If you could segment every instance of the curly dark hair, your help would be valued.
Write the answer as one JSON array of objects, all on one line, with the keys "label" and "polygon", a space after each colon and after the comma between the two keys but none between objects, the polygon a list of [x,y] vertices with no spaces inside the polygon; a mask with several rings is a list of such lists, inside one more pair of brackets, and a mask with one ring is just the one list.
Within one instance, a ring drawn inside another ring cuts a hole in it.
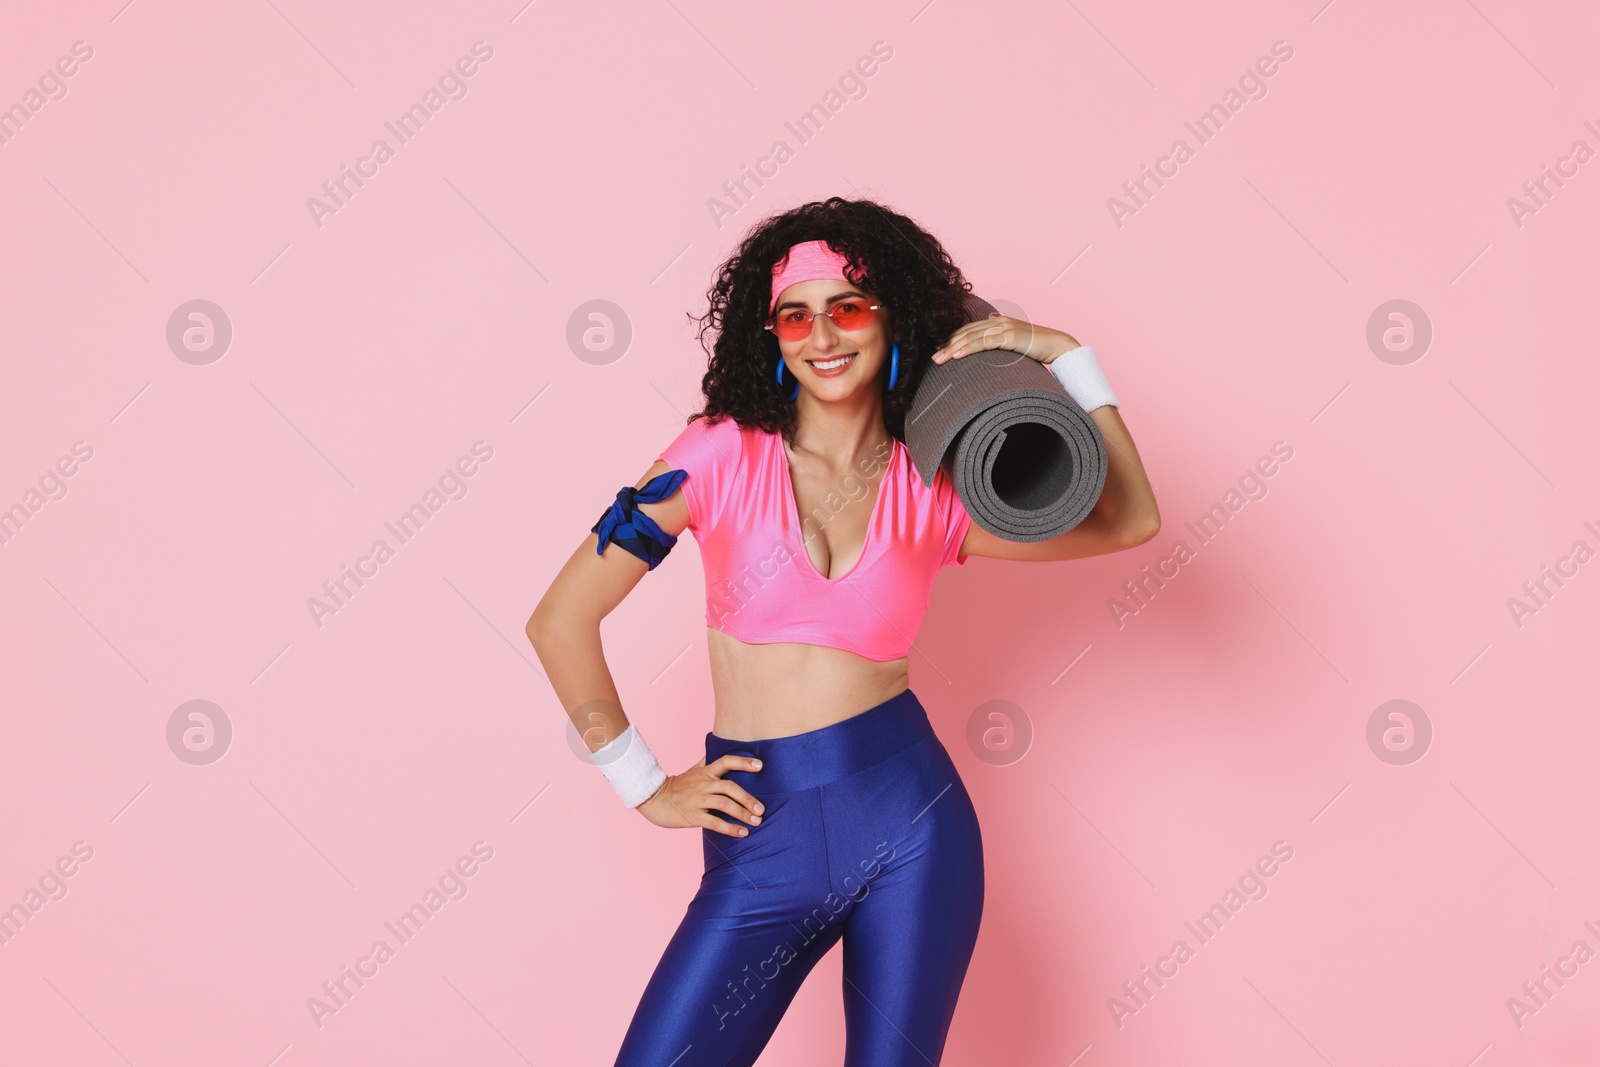
[{"label": "curly dark hair", "polygon": [[[792,439],[796,409],[773,375],[781,353],[776,335],[763,328],[771,300],[772,269],[794,244],[821,239],[848,260],[850,282],[881,298],[890,311],[891,339],[899,345],[899,375],[896,389],[885,394],[882,411],[887,431],[903,442],[905,415],[933,351],[967,321],[962,302],[971,287],[938,240],[911,219],[873,201],[832,197],[774,215],[756,225],[722,267],[708,292],[709,310],[698,318],[700,343],[710,360],[701,384],[706,406],[689,418],[732,416],[740,425],[753,425]],[[713,345],[707,346],[707,334],[715,334]]]}]

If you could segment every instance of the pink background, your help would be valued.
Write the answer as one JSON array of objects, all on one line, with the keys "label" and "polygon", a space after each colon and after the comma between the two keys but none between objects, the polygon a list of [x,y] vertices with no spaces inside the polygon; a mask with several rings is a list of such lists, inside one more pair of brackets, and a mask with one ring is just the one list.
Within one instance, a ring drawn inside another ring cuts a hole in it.
[{"label": "pink background", "polygon": [[[1589,161],[1519,227],[1506,202],[1600,125],[1595,10],[1579,3],[1075,5],[578,3],[411,5],[111,2],[13,10],[0,37],[0,105],[19,101],[81,39],[94,53],[1,149],[0,508],[54,491],[0,547],[5,726],[0,907],[22,902],[78,841],[92,854],[0,949],[0,1059],[13,1064],[610,1064],[638,997],[701,873],[698,832],[664,832],[624,808],[568,746],[566,720],[521,630],[535,602],[619,486],[637,480],[695,405],[704,359],[687,326],[717,265],[760,216],[832,194],[878,197],[939,234],[983,296],[1095,345],[1156,486],[1165,526],[1155,541],[1125,553],[1047,566],[978,560],[941,578],[910,672],[984,820],[988,892],[983,928],[947,1048],[949,1064],[1575,1065],[1600,1059],[1600,961],[1589,961],[1519,1027],[1506,1002],[1600,926],[1594,697],[1600,563],[1589,562],[1518,628],[1506,602],[1580,540],[1600,550],[1593,308],[1599,161]],[[606,650],[626,706],[674,772],[695,762],[711,718],[700,565],[688,540],[605,624]],[[838,951],[816,969],[769,1046],[764,1065],[838,1063],[843,1043]],[[1367,720],[1389,699],[1414,701],[1434,731],[1424,758],[1394,766],[1368,748]],[[196,298],[221,306],[234,332],[223,358],[195,365],[167,345],[168,317]],[[191,699],[220,706],[233,732],[221,760],[194,766],[168,746],[168,720]],[[1421,307],[1434,336],[1420,360],[1382,361],[1366,341],[1373,311],[1398,298]],[[1184,929],[1279,840],[1294,854],[1208,945]],[[406,145],[383,129],[481,39],[494,53]],[[1209,143],[1184,129],[1278,40],[1294,52]],[[632,342],[591,363],[567,344],[568,317],[596,298],[625,310]],[[1186,529],[1281,440],[1294,453],[1208,545]],[[492,854],[406,945],[384,930],[480,840]],[[1023,759],[998,766],[966,742],[969,720],[997,699],[1034,733]],[[880,40],[893,51],[808,144],[785,130]],[[480,440],[493,451],[408,544],[385,530]],[[395,155],[319,227],[305,203],[383,136]],[[336,613],[314,623],[306,602],[382,537],[397,551]],[[306,1002],[382,937],[395,955],[319,1027]],[[1182,137],[1195,155],[1119,227],[1106,203]],[[1119,1027],[1107,1002],[1183,937],[1195,956]],[[706,203],[782,137],[795,154],[720,227]],[[1120,628],[1106,605],[1183,539],[1195,557]],[[94,453],[57,484],[45,475],[80,440]]]}]

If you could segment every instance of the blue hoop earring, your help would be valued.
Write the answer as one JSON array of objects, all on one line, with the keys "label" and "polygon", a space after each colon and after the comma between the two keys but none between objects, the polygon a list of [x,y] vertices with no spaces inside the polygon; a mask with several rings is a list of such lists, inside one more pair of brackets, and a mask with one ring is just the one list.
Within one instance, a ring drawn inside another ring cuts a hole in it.
[{"label": "blue hoop earring", "polygon": [[899,360],[898,344],[894,343],[892,347],[891,366],[891,371],[887,387],[887,391],[893,391],[897,383]]},{"label": "blue hoop earring", "polygon": [[[775,375],[777,383],[781,386],[783,383],[784,362],[781,356],[778,361]],[[800,392],[800,386],[797,380],[794,385],[794,390],[788,395],[787,399],[791,401],[795,400]]]}]

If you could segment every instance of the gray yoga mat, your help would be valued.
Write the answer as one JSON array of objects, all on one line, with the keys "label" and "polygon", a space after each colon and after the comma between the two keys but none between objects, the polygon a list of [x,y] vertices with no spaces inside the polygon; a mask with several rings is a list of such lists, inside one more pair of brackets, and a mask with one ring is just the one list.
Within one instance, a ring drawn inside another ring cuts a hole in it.
[{"label": "gray yoga mat", "polygon": [[[1006,540],[1028,542],[1047,540],[1073,528],[1090,513],[1104,488],[1108,453],[1098,428],[1042,363],[1009,350],[987,350],[929,367],[915,395],[905,423],[906,447],[925,485],[931,486],[936,470],[943,465],[966,509],[981,527]],[[996,308],[970,293],[965,305],[969,322],[986,318]]]}]

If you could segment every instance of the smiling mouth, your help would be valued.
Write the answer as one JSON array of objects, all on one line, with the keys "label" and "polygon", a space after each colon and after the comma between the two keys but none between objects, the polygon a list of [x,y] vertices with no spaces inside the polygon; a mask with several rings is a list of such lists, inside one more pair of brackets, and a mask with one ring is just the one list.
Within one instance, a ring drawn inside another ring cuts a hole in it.
[{"label": "smiling mouth", "polygon": [[819,370],[827,370],[836,369],[844,366],[856,357],[856,352],[846,356],[838,357],[826,361],[806,360],[808,364]]}]

